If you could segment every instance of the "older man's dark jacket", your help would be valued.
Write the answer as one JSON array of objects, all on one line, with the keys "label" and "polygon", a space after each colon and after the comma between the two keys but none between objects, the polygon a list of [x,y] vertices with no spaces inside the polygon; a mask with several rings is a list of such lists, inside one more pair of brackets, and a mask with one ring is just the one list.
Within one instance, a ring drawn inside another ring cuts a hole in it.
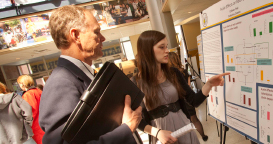
[{"label": "older man's dark jacket", "polygon": [[[40,109],[39,122],[41,127],[45,132],[43,139],[43,144],[63,144],[68,143],[61,138],[61,132],[67,120],[79,101],[81,96],[84,91],[90,84],[91,80],[84,72],[71,62],[68,60],[63,58],[59,58],[57,68],[55,68],[47,81],[42,94],[40,105]],[[98,141],[92,141],[87,144],[107,143],[116,144],[125,144],[136,143],[134,139],[131,131],[127,125],[123,124],[111,132],[101,136]]]}]

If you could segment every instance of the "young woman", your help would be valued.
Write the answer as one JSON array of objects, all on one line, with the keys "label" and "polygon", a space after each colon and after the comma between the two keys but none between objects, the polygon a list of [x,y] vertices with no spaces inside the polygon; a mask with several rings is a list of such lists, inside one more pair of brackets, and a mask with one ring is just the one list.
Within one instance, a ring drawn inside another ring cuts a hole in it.
[{"label": "young woman", "polygon": [[[187,103],[183,103],[186,105],[187,113],[187,114],[185,113],[187,117],[188,118],[189,118],[194,125],[204,141],[207,141],[208,137],[208,136],[204,134],[204,132],[202,124],[196,115],[196,113],[195,108]],[[190,87],[190,77],[187,71],[184,69],[179,57],[175,52],[169,52],[169,66],[176,68],[182,73],[183,73],[184,78],[187,82]]]},{"label": "young woman", "polygon": [[180,108],[179,100],[186,98],[188,103],[194,106],[197,106],[203,102],[207,97],[210,91],[213,86],[223,85],[224,81],[225,80],[221,77],[230,73],[221,74],[213,77],[203,86],[202,90],[196,94],[192,91],[183,77],[183,74],[179,70],[168,66],[168,49],[167,47],[168,43],[166,37],[163,33],[156,31],[145,31],[140,36],[137,43],[137,62],[139,73],[132,79],[145,94],[144,101],[144,105],[146,109],[143,110],[144,120],[141,121],[139,128],[152,136],[152,143],[155,144],[158,139],[162,144],[168,143],[189,144],[198,144],[199,142],[197,137],[194,131],[188,133],[181,137],[177,138],[177,139],[171,136],[171,132],[172,132],[190,123],[190,122]]},{"label": "young woman", "polygon": [[18,77],[17,81],[20,87],[24,92],[22,96],[23,99],[28,102],[31,107],[32,107],[33,121],[32,129],[34,134],[33,138],[36,143],[38,144],[42,144],[42,140],[44,133],[44,132],[41,128],[38,122],[39,118],[39,108],[42,91],[34,86],[34,81],[31,76],[27,75],[22,75]]}]

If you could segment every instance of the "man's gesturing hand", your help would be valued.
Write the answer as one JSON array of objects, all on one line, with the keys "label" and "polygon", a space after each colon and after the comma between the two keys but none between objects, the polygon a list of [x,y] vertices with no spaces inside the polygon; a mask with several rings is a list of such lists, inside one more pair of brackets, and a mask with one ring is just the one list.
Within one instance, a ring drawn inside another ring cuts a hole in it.
[{"label": "man's gesturing hand", "polygon": [[123,123],[127,124],[129,128],[130,128],[132,132],[134,132],[138,126],[142,118],[141,113],[142,115],[142,108],[140,105],[134,112],[131,108],[131,97],[128,95],[126,95],[125,100],[125,105],[123,114],[122,123]]}]

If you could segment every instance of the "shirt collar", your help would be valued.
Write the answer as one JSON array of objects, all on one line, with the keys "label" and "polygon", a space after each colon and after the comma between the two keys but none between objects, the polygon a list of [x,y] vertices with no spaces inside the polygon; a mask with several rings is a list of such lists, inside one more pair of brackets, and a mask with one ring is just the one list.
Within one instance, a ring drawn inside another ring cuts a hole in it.
[{"label": "shirt collar", "polygon": [[72,57],[65,55],[61,55],[60,57],[68,60],[74,64],[80,69],[92,80],[94,79],[94,70],[90,67],[92,66],[90,66],[86,63],[78,59],[76,59]]}]

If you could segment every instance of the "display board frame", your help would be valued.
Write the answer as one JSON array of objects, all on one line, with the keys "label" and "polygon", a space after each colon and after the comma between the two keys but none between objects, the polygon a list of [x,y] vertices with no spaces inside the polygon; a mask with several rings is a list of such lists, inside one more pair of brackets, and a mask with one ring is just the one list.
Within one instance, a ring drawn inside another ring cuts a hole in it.
[{"label": "display board frame", "polygon": [[[273,96],[273,78],[269,72],[272,72],[273,46],[269,39],[273,37],[273,2],[269,0],[260,1],[250,0],[251,1],[236,0],[232,1],[228,0],[222,0],[200,13],[200,22],[202,42],[202,51],[198,53],[204,54],[204,69],[207,82],[211,76],[226,72],[230,72],[231,76],[225,76],[225,83],[223,87],[213,87],[210,93],[210,97],[207,99],[209,115],[213,118],[255,142],[260,143],[270,143],[270,137],[273,137],[270,127],[273,123],[271,120],[271,109],[273,109],[271,96]],[[248,27],[249,33],[245,32]],[[213,60],[216,64],[212,64]]]}]

